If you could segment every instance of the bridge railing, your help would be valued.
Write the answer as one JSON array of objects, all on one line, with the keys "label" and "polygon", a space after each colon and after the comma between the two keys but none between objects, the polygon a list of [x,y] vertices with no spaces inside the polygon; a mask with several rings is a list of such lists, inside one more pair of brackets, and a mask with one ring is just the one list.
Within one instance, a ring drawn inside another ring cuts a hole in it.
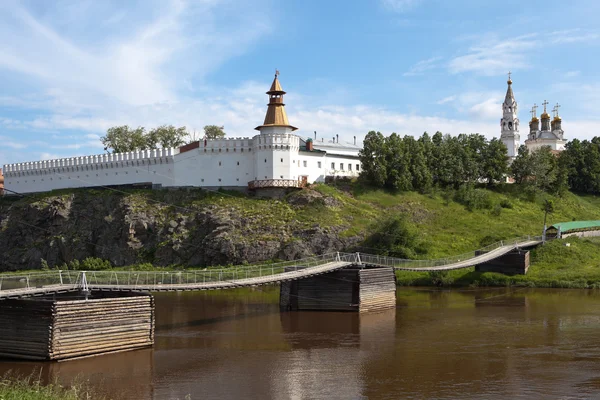
[{"label": "bridge railing", "polygon": [[[243,279],[263,277],[319,266],[333,262],[348,262],[357,263],[357,253],[331,253],[297,260],[256,265],[235,266],[224,268],[208,268],[201,270],[162,271],[85,271],[88,286],[126,286],[136,288],[162,287],[168,285],[178,285],[189,286],[209,283],[228,282],[234,282]],[[9,290],[43,288],[48,287],[70,285],[77,286],[81,284],[84,271],[49,271],[51,272],[38,272],[4,275],[0,275],[0,294]]]},{"label": "bridge railing", "polygon": [[56,270],[58,271],[40,272],[32,272],[9,274],[0,274],[0,292],[5,291],[19,289],[28,289],[39,288],[58,285],[77,285],[80,279],[80,271],[70,271]]},{"label": "bridge railing", "polygon": [[356,262],[357,254],[334,253],[297,260],[256,265],[236,266],[215,269],[209,268],[201,270],[161,271],[86,271],[87,282],[92,287],[96,285],[103,286],[154,287],[163,287],[169,285],[189,286],[212,283],[225,282],[235,282],[243,279],[256,278],[281,274],[285,272],[291,272],[309,267],[314,267],[337,261]]},{"label": "bridge railing", "polygon": [[511,247],[516,248],[529,242],[542,240],[542,236],[533,236],[529,235],[507,240],[503,240],[489,245],[485,247],[469,252],[458,255],[438,259],[426,260],[420,260],[404,259],[392,257],[366,254],[360,253],[361,261],[366,264],[378,265],[398,268],[415,269],[420,269],[451,265],[452,264],[462,262],[473,258],[484,253],[488,253],[501,248]]}]

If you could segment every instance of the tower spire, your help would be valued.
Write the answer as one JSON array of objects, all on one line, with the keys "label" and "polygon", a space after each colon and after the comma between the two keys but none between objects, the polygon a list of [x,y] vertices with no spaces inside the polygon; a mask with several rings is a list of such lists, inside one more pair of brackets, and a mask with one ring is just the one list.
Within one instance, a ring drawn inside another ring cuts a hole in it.
[{"label": "tower spire", "polygon": [[503,116],[500,122],[501,126],[501,140],[506,146],[508,150],[508,155],[512,160],[516,156],[520,141],[518,111],[518,107],[512,88],[511,72],[508,71],[507,90],[504,102],[502,105],[503,112]]},{"label": "tower spire", "polygon": [[286,93],[281,86],[278,79],[279,72],[276,68],[274,79],[269,90],[266,94],[269,95],[269,101],[266,115],[262,125],[255,128],[257,131],[264,127],[284,127],[291,128],[292,130],[297,130],[297,128],[290,125],[288,119],[285,109],[285,105],[283,102],[283,97]]}]

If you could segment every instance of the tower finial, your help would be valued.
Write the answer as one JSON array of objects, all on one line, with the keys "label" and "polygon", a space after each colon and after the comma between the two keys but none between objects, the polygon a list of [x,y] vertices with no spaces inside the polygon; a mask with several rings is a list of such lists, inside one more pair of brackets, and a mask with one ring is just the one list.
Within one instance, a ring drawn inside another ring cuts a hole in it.
[{"label": "tower finial", "polygon": [[544,114],[548,113],[547,112],[546,108],[547,104],[550,104],[546,101],[548,100],[543,100],[545,101],[541,104],[544,106]]},{"label": "tower finial", "polygon": [[275,72],[275,77],[278,77],[280,73],[278,69],[276,69]]},{"label": "tower finial", "polygon": [[559,108],[562,106],[558,104],[560,103],[557,102],[554,109],[556,113],[555,117],[559,117]]},{"label": "tower finial", "polygon": [[508,73],[508,80],[507,82],[509,85],[512,84],[511,75],[512,74],[510,70]]}]

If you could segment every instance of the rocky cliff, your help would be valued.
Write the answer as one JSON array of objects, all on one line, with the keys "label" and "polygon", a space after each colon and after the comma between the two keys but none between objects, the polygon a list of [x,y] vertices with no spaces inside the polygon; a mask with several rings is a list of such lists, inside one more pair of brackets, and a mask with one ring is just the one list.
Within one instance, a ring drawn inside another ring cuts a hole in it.
[{"label": "rocky cliff", "polygon": [[41,268],[41,259],[46,260],[49,266],[59,265],[72,260],[93,257],[109,260],[115,267],[147,262],[164,266],[174,264],[190,266],[203,266],[250,263],[275,259],[286,260],[348,249],[362,240],[361,236],[348,234],[349,222],[339,218],[339,205],[334,198],[309,190],[294,193],[281,200],[269,200],[253,199],[230,193],[209,193],[199,190],[117,192],[113,191],[79,190],[58,194],[47,194],[14,199],[4,198],[0,202],[0,271]]}]

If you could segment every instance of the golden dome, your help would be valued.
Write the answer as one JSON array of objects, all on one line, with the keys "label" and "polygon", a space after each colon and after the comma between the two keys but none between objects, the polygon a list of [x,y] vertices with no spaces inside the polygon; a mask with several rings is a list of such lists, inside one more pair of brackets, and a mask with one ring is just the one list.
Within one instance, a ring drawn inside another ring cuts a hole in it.
[{"label": "golden dome", "polygon": [[532,122],[539,122],[539,119],[537,117],[533,117],[531,121]]},{"label": "golden dome", "polygon": [[550,119],[550,115],[546,112],[545,112],[541,115],[541,119]]},{"label": "golden dome", "polygon": [[555,116],[553,120],[556,121],[561,121],[561,117],[557,115],[558,116]]}]

